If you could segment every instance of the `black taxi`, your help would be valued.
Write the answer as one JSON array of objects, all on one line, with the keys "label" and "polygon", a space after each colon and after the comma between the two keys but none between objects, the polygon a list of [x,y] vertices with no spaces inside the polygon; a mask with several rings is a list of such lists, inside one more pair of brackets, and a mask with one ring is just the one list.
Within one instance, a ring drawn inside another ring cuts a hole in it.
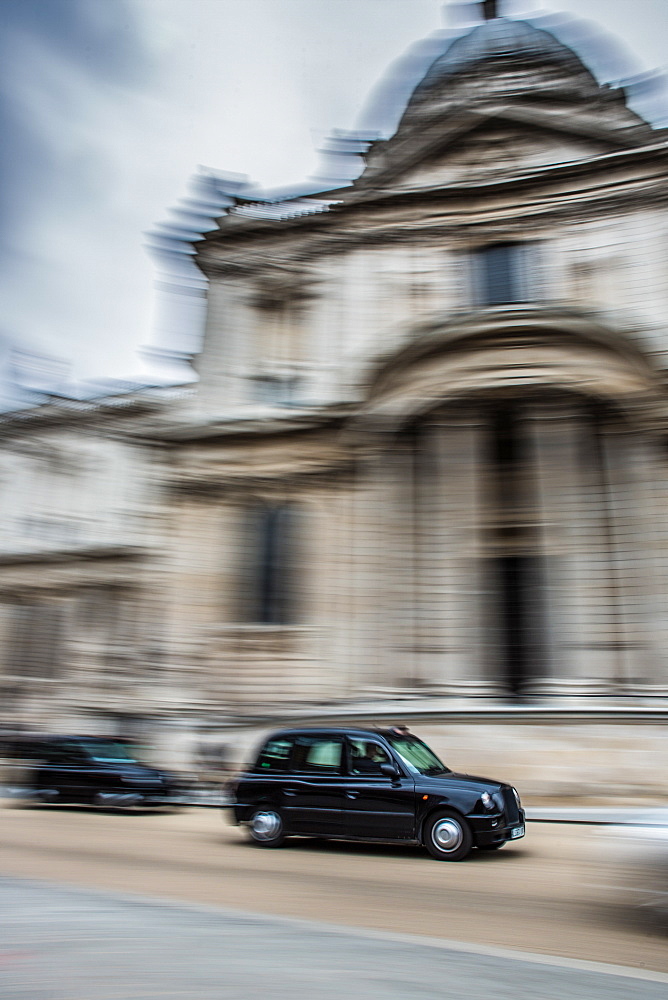
[{"label": "black taxi", "polygon": [[262,847],[279,847],[290,834],[335,839],[423,844],[437,860],[462,861],[473,849],[494,850],[525,835],[525,817],[517,791],[506,783],[451,771],[425,743],[402,726],[384,729],[364,728],[330,728],[288,729],[273,733],[262,745],[254,765],[239,775],[232,787],[234,821],[247,827],[252,841]]},{"label": "black taxi", "polygon": [[179,792],[176,776],[141,761],[134,746],[127,740],[106,736],[37,734],[17,736],[0,749],[0,755],[6,759],[11,770],[12,785],[19,787],[27,798],[47,804],[83,804],[104,807],[165,806],[177,801]]}]

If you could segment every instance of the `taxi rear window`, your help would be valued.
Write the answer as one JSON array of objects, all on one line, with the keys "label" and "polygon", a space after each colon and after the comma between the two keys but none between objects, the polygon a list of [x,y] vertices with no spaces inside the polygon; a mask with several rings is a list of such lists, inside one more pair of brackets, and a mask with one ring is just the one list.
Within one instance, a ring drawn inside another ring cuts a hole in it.
[{"label": "taxi rear window", "polygon": [[260,753],[256,764],[255,771],[268,773],[277,772],[285,772],[288,768],[288,763],[293,742],[293,740],[288,738],[276,738],[268,741],[265,745]]},{"label": "taxi rear window", "polygon": [[338,774],[341,769],[343,741],[341,737],[299,735],[295,742],[295,748],[292,759],[292,770],[298,773],[329,774]]}]

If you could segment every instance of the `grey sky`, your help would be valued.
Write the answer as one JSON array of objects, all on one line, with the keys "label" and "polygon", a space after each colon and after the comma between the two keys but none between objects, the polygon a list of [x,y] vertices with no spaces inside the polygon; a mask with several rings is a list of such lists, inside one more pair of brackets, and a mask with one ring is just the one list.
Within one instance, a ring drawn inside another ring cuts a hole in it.
[{"label": "grey sky", "polygon": [[[75,378],[136,376],[150,370],[135,351],[155,338],[188,344],[178,316],[168,324],[155,318],[155,265],[145,250],[146,234],[186,192],[189,178],[199,166],[245,174],[266,187],[298,182],[318,169],[317,146],[332,129],[357,127],[374,85],[412,44],[451,23],[462,24],[461,7],[444,14],[442,0],[4,0],[0,8],[0,125],[3,130],[0,197],[3,320],[0,329],[0,355],[2,341],[70,360]],[[668,36],[667,0],[536,0],[507,0],[506,11],[514,16],[563,11],[591,20],[616,38],[627,59],[616,56],[608,78],[663,67]],[[598,59],[610,50],[599,46]]]}]

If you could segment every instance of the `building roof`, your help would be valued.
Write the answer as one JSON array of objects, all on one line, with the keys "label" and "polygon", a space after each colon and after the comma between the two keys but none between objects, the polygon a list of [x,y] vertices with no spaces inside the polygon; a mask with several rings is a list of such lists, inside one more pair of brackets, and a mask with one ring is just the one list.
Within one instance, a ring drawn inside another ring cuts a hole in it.
[{"label": "building roof", "polygon": [[479,25],[465,35],[453,41],[442,55],[434,61],[416,90],[426,88],[443,79],[486,60],[513,57],[547,60],[568,64],[575,70],[589,72],[576,54],[549,32],[526,21],[506,18],[495,18]]}]

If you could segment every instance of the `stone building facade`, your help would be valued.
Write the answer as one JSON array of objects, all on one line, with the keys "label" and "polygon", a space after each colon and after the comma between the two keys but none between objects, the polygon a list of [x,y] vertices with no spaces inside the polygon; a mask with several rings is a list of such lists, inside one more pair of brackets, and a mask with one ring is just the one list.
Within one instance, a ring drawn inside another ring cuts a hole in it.
[{"label": "stone building facade", "polygon": [[362,175],[350,186],[288,201],[254,202],[240,197],[195,246],[197,264],[208,279],[208,314],[196,388],[166,395],[140,394],[87,409],[55,404],[1,420],[0,438],[5,518],[0,544],[5,723],[141,729],[175,759],[202,742],[225,743],[233,758],[243,757],[261,729],[288,720],[401,720],[424,734],[459,768],[500,770],[531,793],[602,794],[612,786],[654,795],[662,784],[668,714],[668,456],[668,136],[629,111],[623,90],[600,85],[578,57],[552,35],[526,22],[495,17],[450,44],[413,91],[393,138],[369,145]]}]

